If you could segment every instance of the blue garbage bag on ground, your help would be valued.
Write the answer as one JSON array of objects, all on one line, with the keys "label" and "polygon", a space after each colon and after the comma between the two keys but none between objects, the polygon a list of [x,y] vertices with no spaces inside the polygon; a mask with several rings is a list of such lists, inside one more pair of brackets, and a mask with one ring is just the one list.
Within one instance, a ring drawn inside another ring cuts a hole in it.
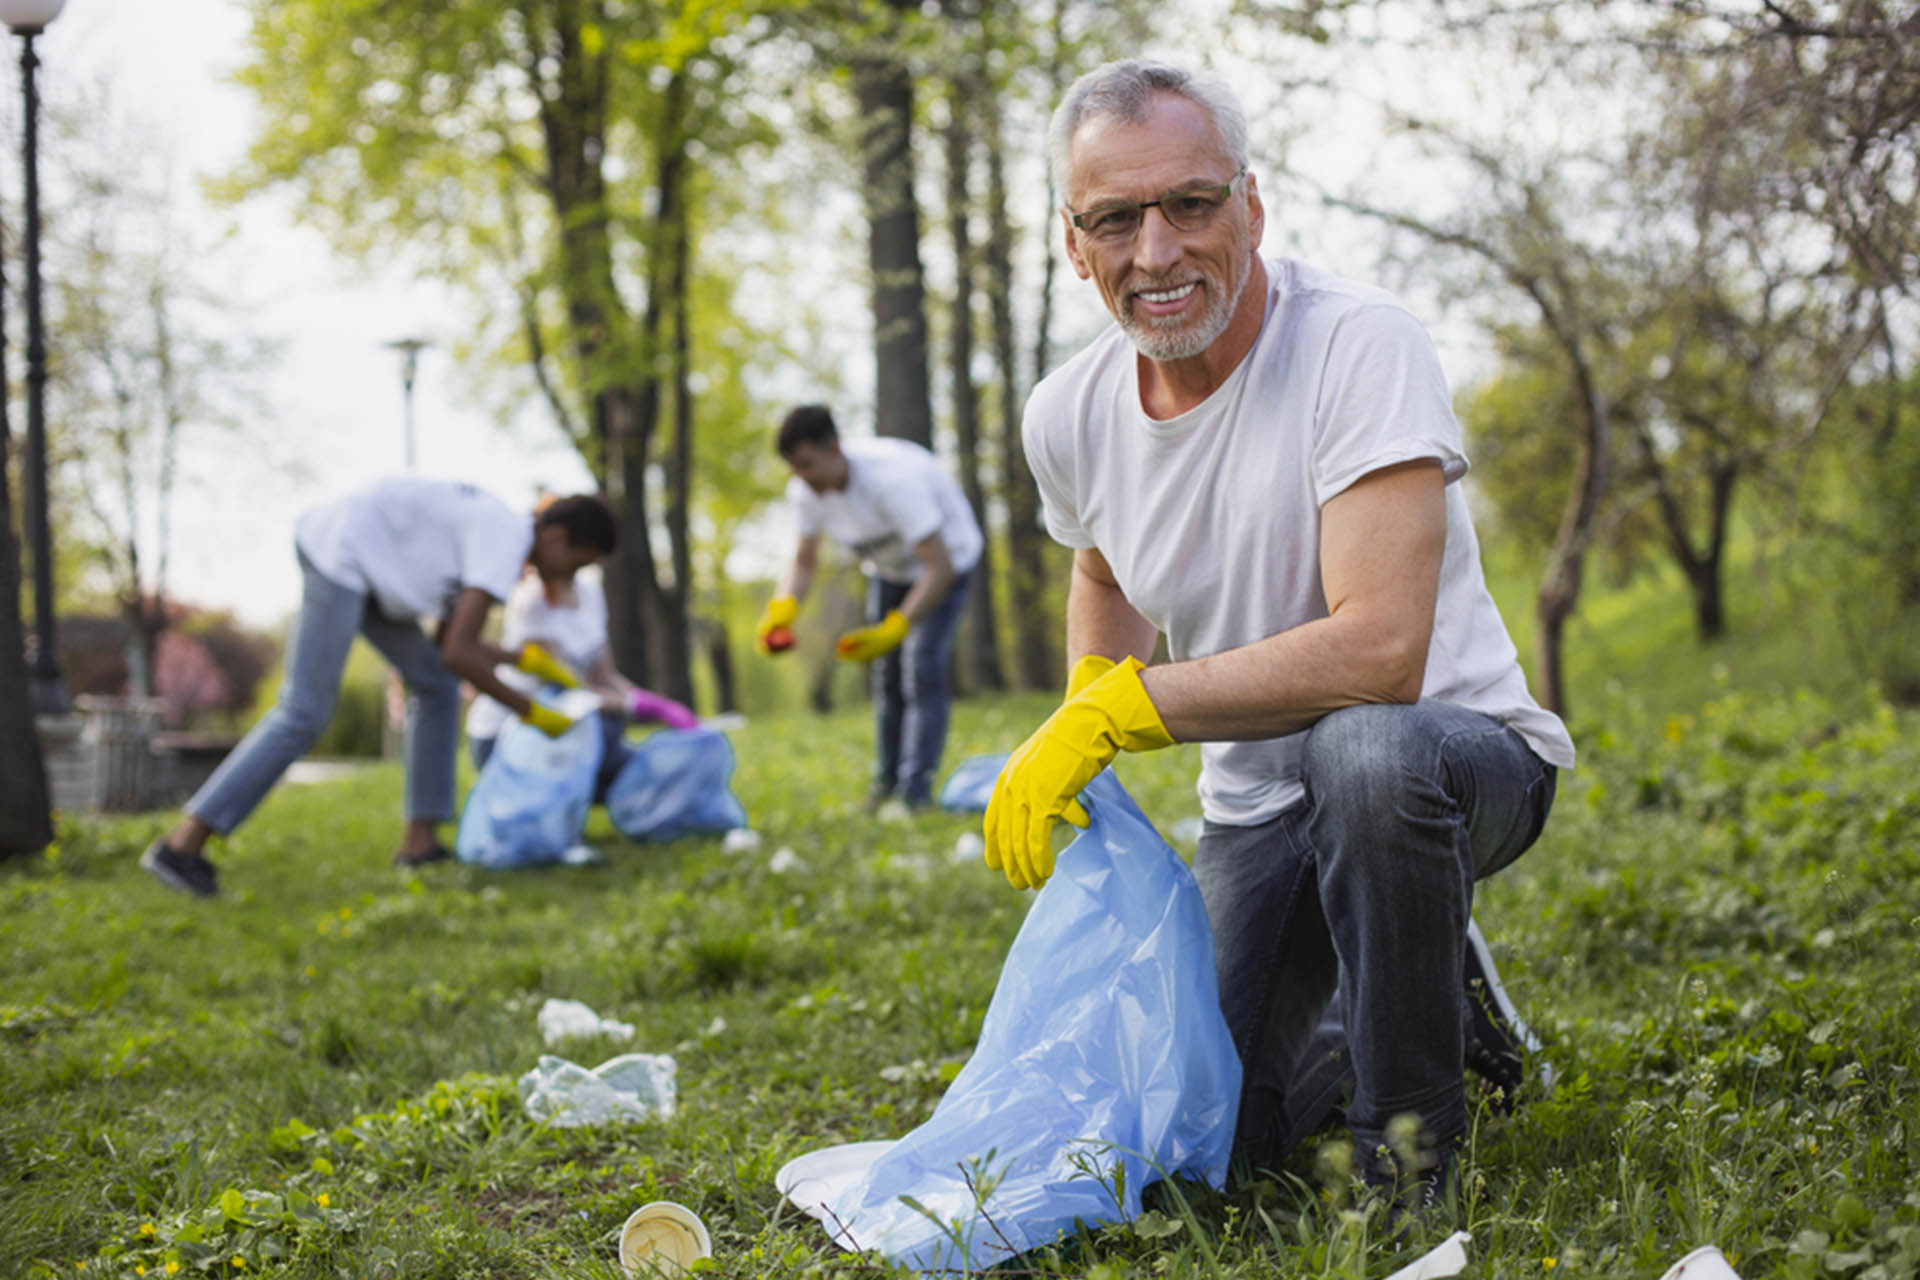
[{"label": "blue garbage bag on ground", "polygon": [[455,853],[460,861],[497,870],[556,862],[579,842],[587,817],[604,748],[599,711],[587,711],[561,736],[553,738],[517,719],[507,721],[464,806],[457,831]]},{"label": "blue garbage bag on ground", "polygon": [[[1137,1217],[1145,1184],[1178,1173],[1223,1185],[1241,1088],[1241,1067],[1220,1007],[1210,928],[1194,877],[1108,770],[1080,796],[1092,824],[1059,858],[1008,954],[975,1051],[928,1121],[870,1161],[862,1175],[800,1207],[818,1217],[844,1249],[877,1251],[918,1271],[980,1270],[1051,1242],[1080,1220],[1092,1225]],[[804,1156],[788,1168],[807,1174]]]},{"label": "blue garbage bag on ground", "polygon": [[707,727],[681,730],[661,729],[630,747],[630,756],[608,787],[604,803],[614,827],[631,840],[667,841],[691,834],[720,832],[748,825],[746,812],[730,787],[736,759],[725,733]]},{"label": "blue garbage bag on ground", "polygon": [[984,812],[991,798],[994,783],[1009,757],[1009,752],[974,756],[962,761],[947,779],[937,800],[942,809],[959,812]]}]

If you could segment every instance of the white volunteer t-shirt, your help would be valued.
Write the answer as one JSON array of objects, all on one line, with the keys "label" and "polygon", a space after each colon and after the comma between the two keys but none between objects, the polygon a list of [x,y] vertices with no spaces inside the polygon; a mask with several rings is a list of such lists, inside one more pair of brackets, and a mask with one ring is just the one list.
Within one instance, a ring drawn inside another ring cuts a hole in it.
[{"label": "white volunteer t-shirt", "polygon": [[[1268,260],[1269,293],[1264,325],[1249,355],[1205,402],[1172,420],[1154,421],[1141,409],[1135,348],[1116,325],[1042,382],[1026,405],[1022,438],[1053,538],[1073,548],[1098,547],[1129,602],[1166,635],[1173,660],[1195,659],[1252,643],[1328,614],[1319,569],[1319,511],[1323,504],[1372,471],[1413,459],[1437,459],[1445,474],[1447,531],[1433,633],[1421,695],[1473,708],[1514,728],[1547,763],[1570,768],[1575,753],[1563,725],[1531,698],[1513,645],[1482,577],[1476,536],[1457,480],[1468,468],[1437,354],[1422,327],[1390,293],[1346,281],[1292,260]],[[1304,733],[1260,741],[1205,743],[1199,791],[1207,819],[1238,826],[1265,821],[1303,799],[1300,762]]]},{"label": "white volunteer t-shirt", "polygon": [[[606,651],[608,616],[601,576],[596,569],[587,569],[575,574],[572,603],[551,603],[537,574],[524,573],[506,600],[500,640],[501,647],[515,652],[528,641],[540,641],[582,678]],[[470,704],[466,724],[468,736],[482,739],[495,737],[512,713],[495,699],[482,694]],[[494,672],[507,685],[531,696],[539,689],[539,678],[502,664]]]},{"label": "white volunteer t-shirt", "polygon": [[473,586],[502,601],[511,593],[533,541],[533,519],[470,484],[417,477],[393,477],[302,514],[296,525],[296,545],[318,572],[340,585],[369,594],[382,614],[396,620],[426,615],[447,616],[460,591]]},{"label": "white volunteer t-shirt", "polygon": [[978,561],[984,543],[980,528],[960,486],[929,451],[913,442],[885,437],[842,438],[839,445],[850,466],[847,488],[819,495],[797,476],[788,480],[787,497],[797,515],[802,537],[824,532],[859,556],[868,575],[898,583],[915,581],[923,568],[912,549],[934,533],[940,534],[955,572],[969,571]]}]

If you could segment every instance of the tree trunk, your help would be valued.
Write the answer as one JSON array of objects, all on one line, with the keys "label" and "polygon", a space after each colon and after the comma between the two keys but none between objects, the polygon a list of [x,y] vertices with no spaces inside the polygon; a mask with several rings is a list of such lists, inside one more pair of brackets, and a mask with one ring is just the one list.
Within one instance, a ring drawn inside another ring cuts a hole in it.
[{"label": "tree trunk", "polygon": [[[10,485],[11,438],[6,397],[0,394],[0,857],[40,851],[53,840],[50,795],[32,703],[29,674],[24,654],[24,630],[21,612],[21,559]],[[4,368],[4,310],[0,308],[0,368]],[[0,295],[4,295],[4,280],[0,278]]]},{"label": "tree trunk", "polygon": [[1571,364],[1582,397],[1582,439],[1575,466],[1573,483],[1536,599],[1536,637],[1542,706],[1566,720],[1571,711],[1562,667],[1565,624],[1578,604],[1586,549],[1610,478],[1610,455],[1606,409],[1579,336],[1556,322],[1556,310],[1534,295]]},{"label": "tree trunk", "polygon": [[1008,213],[1000,99],[996,96],[984,102],[988,184],[989,236],[986,249],[986,277],[1000,387],[1003,494],[1007,505],[1009,602],[1015,628],[1015,669],[1018,686],[1025,689],[1050,689],[1060,684],[1063,663],[1057,658],[1051,610],[1046,606],[1045,533],[1041,526],[1038,489],[1026,464],[1020,438],[1021,398],[1011,300],[1013,228]]},{"label": "tree trunk", "polygon": [[662,596],[664,689],[674,699],[691,706],[693,695],[688,612],[692,598],[693,572],[689,520],[694,428],[691,383],[690,288],[691,228],[683,181],[686,162],[686,81],[683,73],[674,74],[665,94],[664,150],[671,153],[673,180],[669,187],[666,160],[662,162],[660,250],[669,259],[665,284],[673,315],[671,370],[674,411],[672,450],[667,461],[667,508],[665,515],[673,577],[670,590]]},{"label": "tree trunk", "polygon": [[625,388],[611,388],[598,392],[593,399],[593,422],[607,465],[605,484],[619,527],[619,545],[603,569],[609,609],[609,643],[615,667],[642,685],[653,687],[659,629],[657,605],[661,591],[652,550],[646,486],[648,443],[653,424],[654,408],[643,409],[635,392]]},{"label": "tree trunk", "polygon": [[[587,394],[599,458],[589,458],[615,509],[621,542],[606,568],[610,644],[615,666],[650,688],[672,687],[667,631],[671,612],[664,600],[651,540],[646,481],[660,401],[660,375],[654,362],[663,313],[658,250],[649,256],[648,305],[637,344],[633,339],[633,322],[617,291],[610,241],[604,159],[606,147],[606,54],[588,52],[580,36],[585,19],[576,3],[563,3],[544,34],[545,54],[534,76],[541,89],[540,116],[547,158],[546,185],[558,229],[562,288],[566,300],[569,330]],[[678,209],[683,146],[662,148],[659,203],[663,221]],[[538,22],[538,10],[528,9],[528,23]],[[679,648],[684,669],[684,640]]]},{"label": "tree trunk", "polygon": [[[968,106],[979,81],[963,74],[952,79],[949,118],[945,137],[948,170],[947,199],[955,264],[955,284],[951,317],[951,346],[952,392],[961,486],[984,534],[990,527],[981,479],[981,443],[977,389],[973,378],[975,253],[970,230],[971,194],[971,136]],[[965,686],[1002,692],[1007,686],[1001,661],[994,587],[992,542],[988,537],[975,570],[969,600],[964,664]]]},{"label": "tree trunk", "polygon": [[705,634],[705,646],[713,678],[717,711],[725,713],[735,712],[738,707],[737,683],[730,646],[730,636],[724,622],[716,619],[703,623],[702,628]]},{"label": "tree trunk", "polygon": [[[860,141],[864,193],[869,225],[869,250],[876,367],[875,420],[877,433],[907,439],[932,448],[932,426],[924,279],[919,252],[920,220],[913,184],[912,131],[914,92],[910,70],[896,56],[884,52],[856,57],[851,66],[861,124]],[[912,7],[901,0],[888,0],[895,9],[909,12]]]}]

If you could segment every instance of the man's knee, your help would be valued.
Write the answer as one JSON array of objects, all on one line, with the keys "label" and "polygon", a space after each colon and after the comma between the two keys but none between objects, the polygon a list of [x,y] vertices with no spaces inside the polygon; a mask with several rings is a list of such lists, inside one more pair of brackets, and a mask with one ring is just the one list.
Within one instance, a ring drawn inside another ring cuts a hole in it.
[{"label": "man's knee", "polygon": [[1310,791],[1320,799],[1340,791],[1375,796],[1400,790],[1428,773],[1434,759],[1436,743],[1431,717],[1422,713],[1417,704],[1371,704],[1340,709],[1320,719],[1308,733],[1304,750],[1303,767]]}]

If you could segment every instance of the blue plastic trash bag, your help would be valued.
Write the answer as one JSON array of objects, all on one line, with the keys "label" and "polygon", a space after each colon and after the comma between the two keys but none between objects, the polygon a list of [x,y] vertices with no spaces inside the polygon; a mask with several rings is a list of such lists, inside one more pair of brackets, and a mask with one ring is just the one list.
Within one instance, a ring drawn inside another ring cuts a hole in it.
[{"label": "blue plastic trash bag", "polygon": [[1007,752],[973,756],[961,762],[945,782],[938,798],[938,804],[942,809],[959,812],[984,812],[988,806],[995,781],[1009,757]]},{"label": "blue plastic trash bag", "polygon": [[667,841],[691,834],[720,832],[747,825],[747,813],[730,788],[736,760],[726,734],[706,727],[681,730],[660,729],[631,747],[631,755],[609,786],[604,803],[614,827],[631,840]]},{"label": "blue plastic trash bag", "polygon": [[578,842],[585,824],[604,747],[598,711],[587,711],[560,737],[552,738],[518,719],[508,721],[466,801],[457,832],[455,852],[460,861],[493,869],[507,869],[556,862]]},{"label": "blue plastic trash bag", "polygon": [[[1130,1220],[1140,1213],[1142,1187],[1164,1175],[1183,1174],[1223,1185],[1236,1119],[1242,1070],[1220,1009],[1209,925],[1193,875],[1142,814],[1109,770],[1081,794],[1092,824],[1057,860],[1054,875],[1038,895],[1008,955],[975,1051],[927,1122],[878,1154],[835,1148],[801,1157],[784,1169],[778,1185],[848,1250],[871,1250],[921,1271],[980,1270],[1053,1241],[1079,1219],[1090,1225]],[[991,1185],[983,1206],[967,1183],[970,1169],[975,1187]],[[860,1168],[843,1168],[859,1153]]]}]

